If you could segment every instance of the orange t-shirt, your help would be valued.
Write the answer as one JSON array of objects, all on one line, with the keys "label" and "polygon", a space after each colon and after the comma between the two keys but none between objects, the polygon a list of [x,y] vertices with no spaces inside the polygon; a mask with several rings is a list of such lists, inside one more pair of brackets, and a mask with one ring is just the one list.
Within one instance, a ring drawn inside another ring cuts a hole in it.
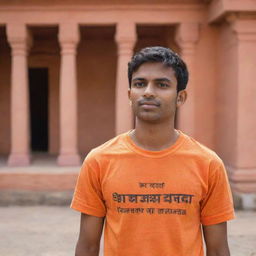
[{"label": "orange t-shirt", "polygon": [[111,256],[199,256],[204,256],[203,249],[201,225],[210,225],[220,223],[235,218],[231,193],[225,169],[223,163],[215,153],[180,131],[180,135],[175,144],[168,148],[160,151],[150,151],[142,149],[135,145],[128,133],[120,135],[91,151],[86,158],[80,171],[71,207],[76,210],[94,216],[105,217],[104,244],[104,256]]}]

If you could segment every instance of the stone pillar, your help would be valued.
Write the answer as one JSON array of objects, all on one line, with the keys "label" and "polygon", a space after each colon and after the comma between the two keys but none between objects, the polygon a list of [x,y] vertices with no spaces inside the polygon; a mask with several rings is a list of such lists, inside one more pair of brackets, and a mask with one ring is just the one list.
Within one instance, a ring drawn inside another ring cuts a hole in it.
[{"label": "stone pillar", "polygon": [[194,64],[196,44],[199,38],[199,24],[195,23],[182,23],[178,25],[176,32],[175,40],[179,47],[180,47],[182,59],[186,62],[189,72],[189,81],[187,87],[188,96],[187,100],[184,105],[179,108],[178,113],[178,128],[193,137],[195,134],[196,129],[195,124],[196,120],[195,119],[195,105],[196,101],[195,94],[195,89],[196,85],[195,80],[195,71]]},{"label": "stone pillar", "polygon": [[30,161],[30,144],[29,111],[29,99],[28,76],[27,56],[28,52],[29,45],[31,41],[25,24],[7,24],[7,38],[9,43],[11,47],[12,61],[11,72],[11,151],[8,160],[8,166],[24,166],[29,165]]},{"label": "stone pillar", "polygon": [[60,78],[60,152],[57,161],[59,165],[70,166],[80,165],[80,157],[78,153],[77,122],[77,90],[76,57],[76,51],[77,45],[79,41],[79,29],[78,24],[67,23],[59,25],[59,40],[61,48],[61,55]]},{"label": "stone pillar", "polygon": [[[230,179],[233,190],[240,193],[252,193],[249,195],[243,195],[244,208],[256,207],[256,161],[255,163],[256,149],[255,145],[256,139],[256,120],[255,116],[256,110],[256,102],[255,98],[256,94],[255,79],[256,55],[256,18],[252,16],[236,15],[230,15],[227,19],[232,29],[233,34],[235,38],[234,52],[236,61],[236,69],[232,76],[235,77],[232,90],[236,92],[235,105],[230,111],[235,118],[235,123],[231,126],[236,130],[236,134],[233,140],[235,140],[235,147],[230,148],[230,159],[227,159],[228,164],[227,168],[229,172]],[[249,199],[246,197],[251,197],[255,199],[254,205],[248,205],[248,202],[252,202],[254,201]]]},{"label": "stone pillar", "polygon": [[133,120],[132,111],[129,103],[128,94],[128,90],[129,86],[127,74],[128,67],[128,63],[133,55],[133,50],[136,40],[136,26],[134,23],[130,23],[118,23],[116,27],[116,32],[115,39],[117,44],[118,52],[117,70],[116,83],[116,94],[115,117],[115,131],[117,135],[121,133],[125,132],[133,128]]}]

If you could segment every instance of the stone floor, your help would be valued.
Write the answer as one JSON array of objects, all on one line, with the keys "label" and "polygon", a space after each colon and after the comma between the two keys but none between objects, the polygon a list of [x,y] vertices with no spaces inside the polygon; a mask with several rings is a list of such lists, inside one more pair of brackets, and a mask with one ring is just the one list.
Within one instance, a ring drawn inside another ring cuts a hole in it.
[{"label": "stone floor", "polygon": [[[25,207],[12,206],[8,207],[0,207],[0,256],[67,256],[74,255],[74,249],[78,234],[79,226],[80,214],[66,207],[44,206],[29,206]],[[229,242],[232,256],[256,256],[256,212],[248,212],[237,211],[237,218],[229,223]]]}]

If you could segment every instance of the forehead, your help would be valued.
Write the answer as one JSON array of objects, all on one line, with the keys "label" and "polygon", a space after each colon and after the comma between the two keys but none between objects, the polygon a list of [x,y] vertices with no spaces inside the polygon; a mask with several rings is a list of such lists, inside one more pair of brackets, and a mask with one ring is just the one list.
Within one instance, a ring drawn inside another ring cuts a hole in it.
[{"label": "forehead", "polygon": [[167,66],[162,63],[147,62],[139,66],[139,68],[133,73],[132,78],[135,79],[138,77],[143,78],[151,79],[164,77],[172,79],[175,78],[175,72],[172,67]]}]

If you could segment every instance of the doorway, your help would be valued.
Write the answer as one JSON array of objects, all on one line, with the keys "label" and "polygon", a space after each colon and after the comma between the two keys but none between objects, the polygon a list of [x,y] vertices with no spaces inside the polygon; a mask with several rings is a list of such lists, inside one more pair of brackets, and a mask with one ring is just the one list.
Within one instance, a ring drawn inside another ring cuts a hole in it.
[{"label": "doorway", "polygon": [[30,128],[31,140],[30,145],[32,152],[48,152],[48,68],[29,68],[29,87],[30,109]]}]

